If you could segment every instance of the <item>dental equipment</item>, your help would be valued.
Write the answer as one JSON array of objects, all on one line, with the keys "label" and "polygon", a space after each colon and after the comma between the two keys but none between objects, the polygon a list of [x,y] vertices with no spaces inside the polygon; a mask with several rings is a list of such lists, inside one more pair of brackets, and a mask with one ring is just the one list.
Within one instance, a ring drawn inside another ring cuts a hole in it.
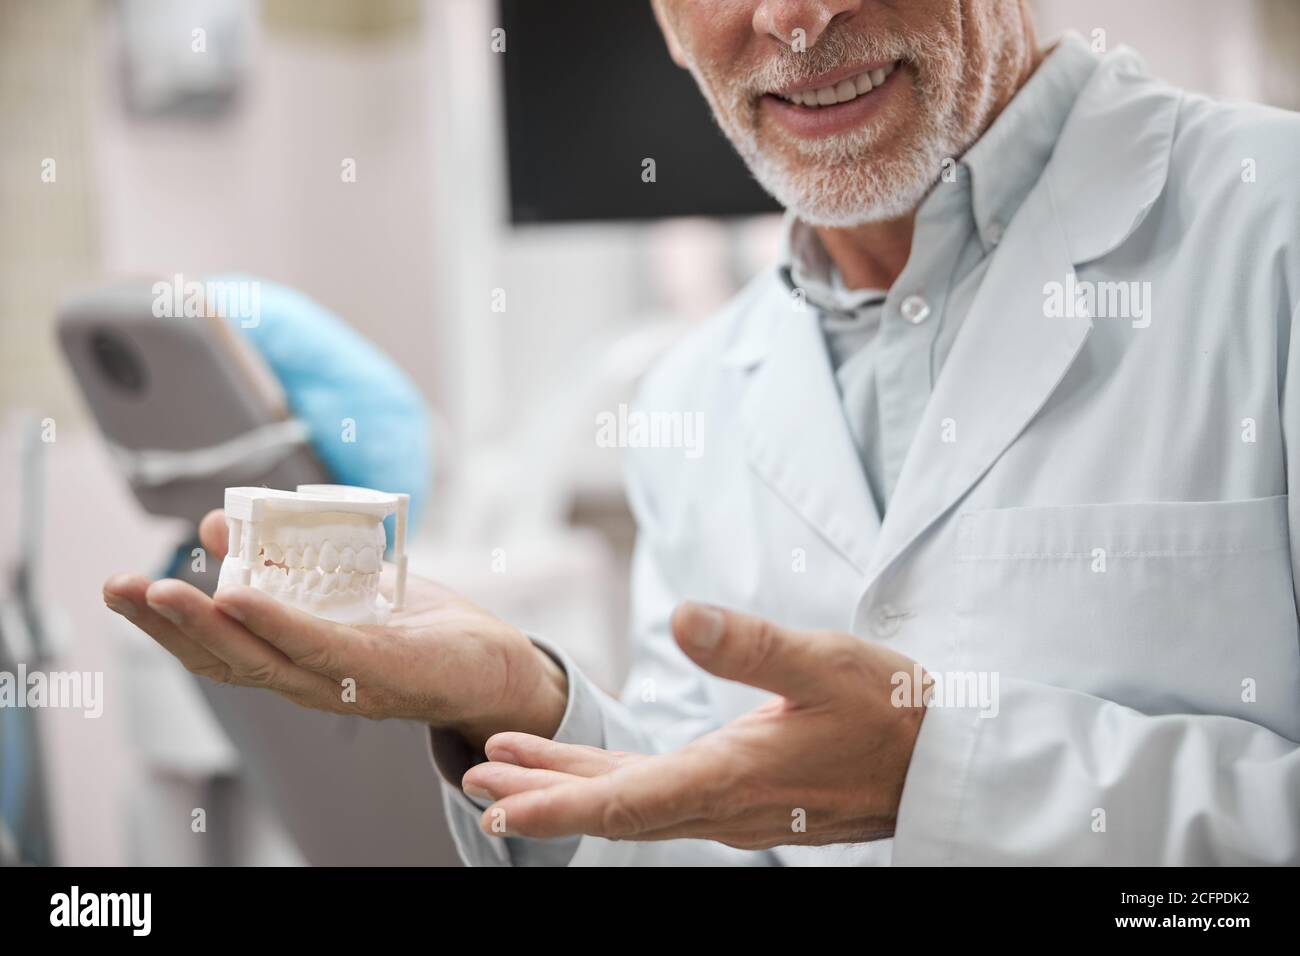
[{"label": "dental equipment", "polygon": [[[230,544],[219,574],[218,589],[236,584],[254,587],[291,606],[326,619],[351,625],[387,623],[391,611],[403,608],[407,568],[406,542],[409,496],[341,485],[299,485],[296,492],[256,487],[226,488],[224,505]],[[386,542],[384,518],[396,514],[393,554],[397,577],[391,605],[378,591]]]}]

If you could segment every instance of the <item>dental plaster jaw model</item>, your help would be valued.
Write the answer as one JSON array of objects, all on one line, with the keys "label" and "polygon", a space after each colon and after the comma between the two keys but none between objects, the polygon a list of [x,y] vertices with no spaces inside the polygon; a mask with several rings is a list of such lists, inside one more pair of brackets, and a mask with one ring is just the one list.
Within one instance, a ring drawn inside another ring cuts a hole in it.
[{"label": "dental plaster jaw model", "polygon": [[[291,606],[323,618],[350,625],[386,623],[391,611],[403,608],[407,565],[405,549],[409,496],[340,485],[302,485],[294,492],[255,487],[226,488],[224,505],[229,537],[228,552],[220,571],[218,588],[235,585],[252,586]],[[378,591],[386,540],[383,522],[388,514],[395,514],[394,558],[397,573],[392,606]]]}]

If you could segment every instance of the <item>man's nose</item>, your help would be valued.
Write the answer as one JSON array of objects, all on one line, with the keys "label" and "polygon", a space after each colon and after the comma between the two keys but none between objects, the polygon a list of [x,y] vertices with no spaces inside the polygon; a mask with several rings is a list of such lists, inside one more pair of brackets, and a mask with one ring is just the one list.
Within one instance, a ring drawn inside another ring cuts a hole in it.
[{"label": "man's nose", "polygon": [[812,48],[833,20],[850,17],[861,9],[863,0],[760,0],[754,12],[753,25],[755,33],[770,36],[797,51]]}]

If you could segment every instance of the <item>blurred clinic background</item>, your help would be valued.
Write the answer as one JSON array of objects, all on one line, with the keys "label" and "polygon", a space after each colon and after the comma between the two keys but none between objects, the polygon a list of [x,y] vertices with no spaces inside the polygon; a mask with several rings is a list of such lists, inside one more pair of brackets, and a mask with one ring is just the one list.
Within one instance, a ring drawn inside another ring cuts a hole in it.
[{"label": "blurred clinic background", "polygon": [[[622,497],[618,452],[594,441],[596,414],[618,409],[654,358],[774,259],[780,220],[713,127],[688,77],[669,63],[641,0],[0,0],[0,668],[102,673],[102,716],[66,709],[0,709],[0,859],[90,864],[455,863],[422,729],[309,713],[261,693],[204,685],[101,605],[100,585],[112,572],[181,573],[210,588],[216,571],[190,561],[194,517],[219,504],[224,485],[342,480],[411,493],[420,505],[411,572],[439,578],[512,622],[564,644],[603,687],[617,689],[624,666],[625,574],[634,527]],[[1191,89],[1300,109],[1300,1],[1286,0],[1037,0],[1042,38],[1073,28],[1096,45],[1137,47],[1157,74]],[[162,319],[152,314],[152,283],[218,278],[259,291],[259,328],[213,313]],[[330,435],[341,412],[358,409],[355,448]]]}]

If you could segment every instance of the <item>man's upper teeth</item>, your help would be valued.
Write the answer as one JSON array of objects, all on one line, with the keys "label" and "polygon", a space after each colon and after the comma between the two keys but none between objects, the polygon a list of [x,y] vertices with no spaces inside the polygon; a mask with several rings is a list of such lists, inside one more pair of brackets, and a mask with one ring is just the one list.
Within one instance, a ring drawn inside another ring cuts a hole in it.
[{"label": "man's upper teeth", "polygon": [[861,73],[832,85],[816,89],[800,91],[781,95],[785,99],[796,104],[811,107],[827,106],[847,102],[870,91],[883,83],[896,67],[896,63],[891,63],[885,67]]}]

